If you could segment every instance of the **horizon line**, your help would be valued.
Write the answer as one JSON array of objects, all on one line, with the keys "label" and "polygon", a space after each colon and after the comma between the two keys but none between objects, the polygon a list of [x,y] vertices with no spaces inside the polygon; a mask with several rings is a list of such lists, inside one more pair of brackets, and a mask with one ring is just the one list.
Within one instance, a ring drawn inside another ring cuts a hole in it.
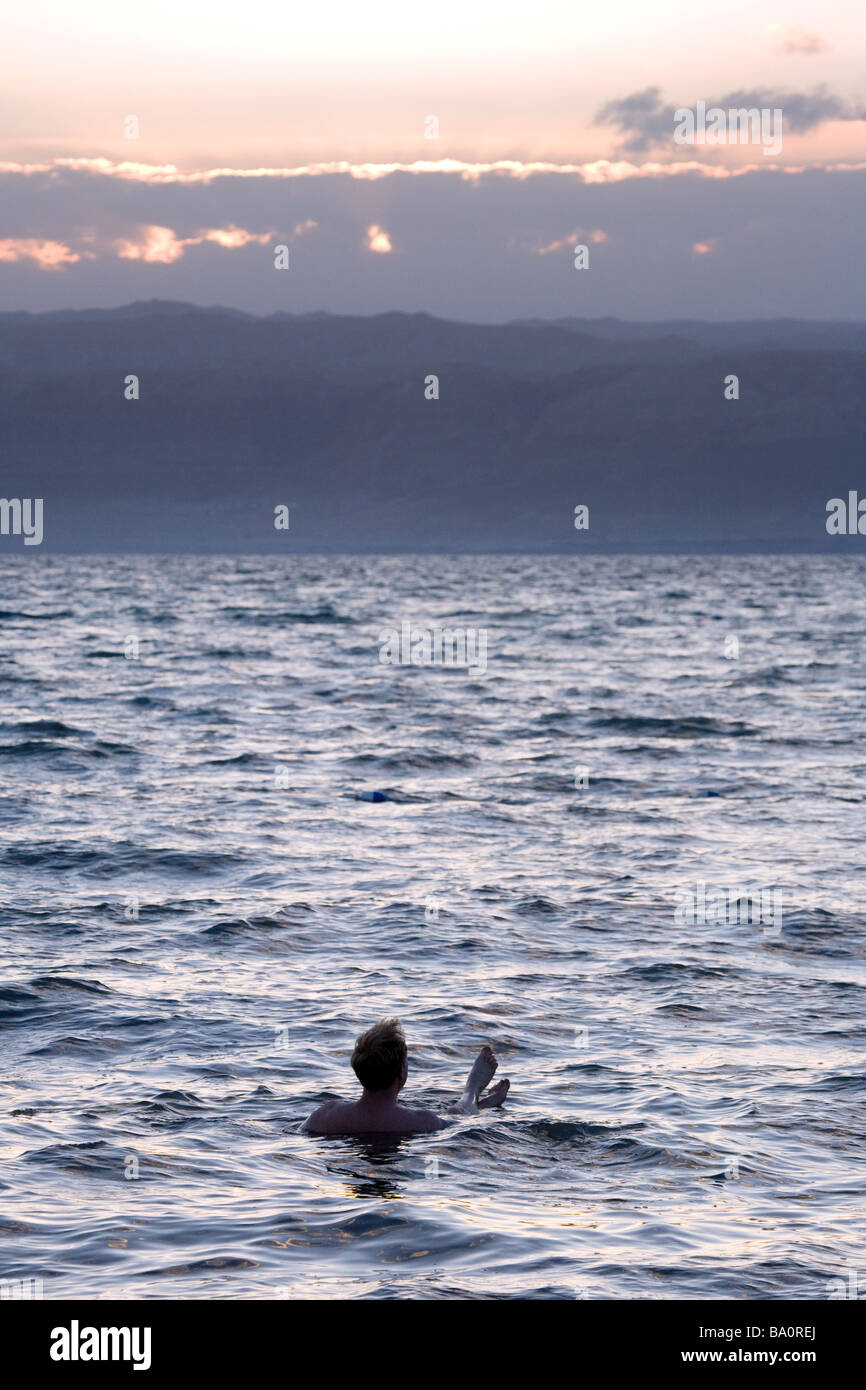
[{"label": "horizon line", "polygon": [[70,316],[88,314],[107,316],[142,308],[152,309],[155,316],[161,308],[182,309],[197,313],[220,313],[257,320],[326,318],[331,319],[423,318],[443,323],[492,328],[519,327],[557,327],[565,323],[581,323],[592,324],[615,323],[642,327],[692,324],[729,325],[794,324],[817,325],[866,326],[866,317],[842,318],[816,318],[782,314],[749,318],[711,318],[692,316],[661,318],[625,318],[616,314],[539,316],[531,315],[496,321],[480,319],[457,319],[423,310],[385,309],[364,313],[345,313],[323,309],[294,312],[289,310],[255,311],[220,303],[198,304],[191,300],[154,297],[149,299],[137,299],[109,307],[97,305],[48,309],[0,309],[0,320],[25,316],[35,318]]}]

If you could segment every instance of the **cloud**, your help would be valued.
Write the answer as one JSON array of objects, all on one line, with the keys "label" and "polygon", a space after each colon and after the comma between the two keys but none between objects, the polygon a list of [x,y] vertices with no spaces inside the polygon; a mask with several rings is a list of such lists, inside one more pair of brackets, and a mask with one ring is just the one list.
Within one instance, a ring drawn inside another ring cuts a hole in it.
[{"label": "cloud", "polygon": [[271,239],[271,233],[254,234],[232,225],[225,228],[208,229],[189,237],[179,238],[171,228],[158,225],[151,225],[141,228],[138,240],[120,239],[115,243],[116,254],[120,259],[141,260],[151,263],[170,264],[180,260],[188,247],[201,245],[207,242],[215,243],[224,249],[236,249],[252,243],[265,244]]},{"label": "cloud", "polygon": [[797,132],[805,132],[816,128],[827,121],[866,121],[866,107],[858,107],[846,102],[828,90],[826,86],[820,86],[811,93],[782,93],[763,97],[754,92],[736,92],[717,104],[727,107],[760,106],[782,109],[785,126]]},{"label": "cloud", "polygon": [[621,147],[624,151],[639,154],[672,138],[674,107],[666,107],[662,100],[661,89],[657,86],[650,86],[625,98],[610,100],[596,112],[595,124],[615,127],[624,137]]},{"label": "cloud", "polygon": [[830,46],[828,42],[816,33],[797,27],[792,27],[785,31],[785,36],[775,51],[788,55],[801,56],[813,56],[829,50]]},{"label": "cloud", "polygon": [[[866,280],[851,275],[866,234],[865,164],[788,171],[784,164],[732,168],[684,160],[678,163],[626,162],[568,172],[561,168],[518,178],[495,171],[467,182],[460,172],[386,176],[373,183],[344,176],[224,178],[210,182],[140,183],[81,169],[0,176],[4,236],[14,240],[0,265],[0,296],[5,307],[31,310],[107,306],[153,296],[208,304],[221,303],[260,312],[368,314],[398,308],[484,322],[520,317],[577,315],[639,317],[866,316]],[[66,256],[81,256],[62,273],[37,273],[35,260],[20,258],[19,241],[55,242]],[[609,239],[592,246],[591,270],[576,273],[570,248],[600,232]],[[821,209],[821,257],[803,256],[803,229],[814,225],[815,207]],[[271,246],[284,243],[293,246],[290,271],[275,273]],[[369,228],[387,237],[392,253],[370,252]],[[716,254],[691,251],[718,239]],[[118,246],[138,253],[119,259]]]},{"label": "cloud", "polygon": [[573,247],[582,244],[602,244],[608,240],[608,234],[600,228],[588,231],[578,228],[566,236],[542,246],[536,248],[536,254],[543,256],[569,246]]},{"label": "cloud", "polygon": [[370,251],[380,254],[389,254],[392,250],[392,244],[389,235],[379,226],[374,224],[367,228],[367,246]]},{"label": "cloud", "polygon": [[[69,160],[57,159],[39,164],[24,164],[11,161],[0,162],[0,177],[40,178],[47,175],[57,179],[80,174],[123,183],[131,182],[141,189],[157,186],[192,187],[232,180],[281,183],[338,175],[356,181],[385,180],[396,174],[409,174],[421,181],[430,176],[446,178],[456,176],[466,182],[477,183],[490,175],[521,181],[548,174],[575,177],[588,184],[615,183],[626,180],[696,172],[710,178],[729,178],[744,172],[742,168],[727,169],[718,165],[679,159],[670,163],[601,159],[578,164],[565,162],[501,160],[485,163],[452,161],[376,164],[327,164],[281,168],[225,168],[184,172],[173,166],[128,165],[101,158]],[[661,107],[663,118],[659,123],[661,138],[668,139],[673,129],[674,107]],[[319,225],[310,219],[294,226],[296,236]]]},{"label": "cloud", "polygon": [[209,229],[194,237],[186,239],[186,245],[194,245],[206,242],[212,242],[226,249],[235,249],[251,244],[265,245],[271,239],[272,233],[254,234],[232,225],[224,229]]},{"label": "cloud", "polygon": [[[866,107],[856,107],[833,94],[826,86],[820,86],[810,93],[770,93],[751,90],[740,90],[716,99],[706,99],[706,108],[717,107],[726,111],[739,108],[782,109],[784,128],[797,133],[805,133],[828,121],[866,121]],[[619,150],[623,154],[639,155],[659,146],[672,144],[675,107],[663,102],[660,87],[652,86],[624,98],[608,102],[596,112],[596,124],[613,126],[623,137]]]},{"label": "cloud", "polygon": [[120,259],[141,260],[151,263],[169,264],[180,259],[184,253],[186,241],[178,239],[171,228],[153,225],[142,229],[143,237],[139,241],[119,240],[116,246],[117,254]]},{"label": "cloud", "polygon": [[29,260],[34,262],[40,270],[49,271],[61,270],[64,266],[78,262],[82,258],[64,243],[53,240],[33,238],[11,238],[0,241],[0,261],[12,263]]}]

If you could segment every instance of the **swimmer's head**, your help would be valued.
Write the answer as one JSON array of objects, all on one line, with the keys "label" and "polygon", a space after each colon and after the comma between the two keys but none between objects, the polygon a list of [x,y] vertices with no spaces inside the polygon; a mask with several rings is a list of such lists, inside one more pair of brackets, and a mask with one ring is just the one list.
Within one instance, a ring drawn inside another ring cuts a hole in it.
[{"label": "swimmer's head", "polygon": [[405,1083],[407,1075],[407,1046],[400,1022],[397,1018],[382,1019],[357,1038],[350,1063],[359,1081],[365,1090],[378,1091],[387,1089],[399,1080],[401,1089]]}]

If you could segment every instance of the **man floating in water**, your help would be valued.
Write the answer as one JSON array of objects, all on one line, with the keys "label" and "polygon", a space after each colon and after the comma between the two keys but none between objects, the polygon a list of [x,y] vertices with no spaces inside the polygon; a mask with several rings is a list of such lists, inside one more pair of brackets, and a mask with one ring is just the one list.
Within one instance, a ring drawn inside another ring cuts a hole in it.
[{"label": "man floating in water", "polygon": [[[408,1072],[406,1041],[399,1019],[392,1018],[379,1021],[357,1038],[350,1063],[364,1091],[357,1101],[334,1100],[325,1102],[306,1121],[304,1127],[307,1131],[320,1134],[347,1135],[430,1132],[446,1127],[448,1120],[432,1111],[398,1105],[397,1098],[406,1083]],[[504,1078],[485,1097],[481,1096],[499,1066],[491,1048],[485,1045],[474,1062],[461,1099],[451,1109],[459,1114],[470,1114],[482,1108],[501,1106],[505,1101],[511,1082]]]}]

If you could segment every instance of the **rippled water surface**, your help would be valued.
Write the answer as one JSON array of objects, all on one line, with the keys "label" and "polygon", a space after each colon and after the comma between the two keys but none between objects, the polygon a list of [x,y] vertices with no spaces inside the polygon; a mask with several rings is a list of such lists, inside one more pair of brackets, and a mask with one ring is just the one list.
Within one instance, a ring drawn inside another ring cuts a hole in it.
[{"label": "rippled water surface", "polygon": [[[0,562],[0,889],[2,896],[0,1278],[43,1278],[45,1297],[349,1297],[826,1298],[828,1280],[866,1264],[864,1152],[866,1088],[864,849],[866,566],[855,559],[790,558],[41,558],[5,555]],[[352,1038],[377,1015],[399,1013],[410,1039],[410,1099],[442,1107],[459,1092],[474,1050],[491,1041],[513,1086],[507,1109],[462,1120],[443,1133],[377,1145],[303,1136],[298,1125],[322,1098],[349,1090]],[[403,621],[487,630],[487,673],[380,664],[380,632]],[[782,919],[691,921],[682,904],[702,883],[708,895],[776,893]]]}]

